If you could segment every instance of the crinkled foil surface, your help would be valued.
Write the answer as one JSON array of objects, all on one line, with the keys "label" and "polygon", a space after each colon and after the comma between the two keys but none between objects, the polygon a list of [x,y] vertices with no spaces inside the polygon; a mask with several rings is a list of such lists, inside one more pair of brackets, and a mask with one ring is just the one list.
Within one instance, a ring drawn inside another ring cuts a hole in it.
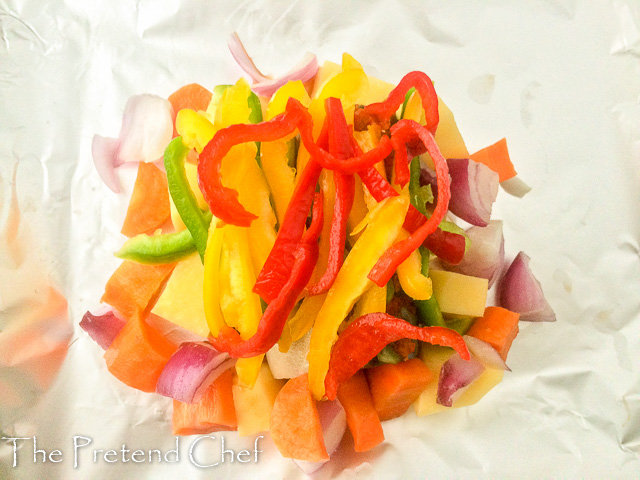
[{"label": "crinkled foil surface", "polygon": [[[254,440],[227,433],[200,442],[193,461],[220,465],[199,469],[188,455],[196,437],[180,438],[178,461],[105,461],[104,450],[175,450],[171,427],[171,402],[159,396],[139,393],[121,384],[107,372],[100,348],[77,325],[85,311],[98,305],[106,281],[119,263],[113,255],[125,238],[119,234],[136,168],[121,171],[126,193],[115,196],[101,181],[93,166],[90,146],[94,133],[116,137],[127,97],[144,92],[167,96],[178,87],[194,81],[206,86],[234,82],[241,74],[225,46],[230,33],[237,30],[259,67],[268,73],[286,72],[308,50],[323,60],[338,61],[348,51],[373,75],[394,83],[410,70],[426,71],[455,115],[470,152],[506,137],[517,171],[533,189],[521,200],[500,191],[493,217],[504,220],[507,258],[524,249],[558,319],[554,324],[523,324],[509,355],[511,374],[475,406],[418,419],[413,412],[385,424],[386,442],[371,452],[354,455],[347,444],[316,478],[639,478],[640,472],[640,5],[636,0],[424,1],[292,1],[112,0],[0,0],[0,430],[3,438],[18,438],[15,454],[10,439],[0,442],[0,478],[30,479],[115,478],[303,478],[296,465],[280,456],[268,438],[259,439],[259,461],[253,458]],[[250,461],[219,461],[222,436],[227,449],[251,451]],[[74,436],[77,444],[88,443],[74,459]]]}]

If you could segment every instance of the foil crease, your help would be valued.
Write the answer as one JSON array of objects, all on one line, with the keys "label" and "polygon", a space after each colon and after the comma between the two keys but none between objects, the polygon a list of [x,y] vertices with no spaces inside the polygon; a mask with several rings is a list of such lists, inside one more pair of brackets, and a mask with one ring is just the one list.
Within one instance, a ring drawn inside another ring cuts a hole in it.
[{"label": "foil crease", "polygon": [[[230,33],[237,31],[260,69],[267,73],[285,72],[308,50],[337,63],[345,50],[362,63],[367,73],[394,83],[410,70],[425,70],[453,112],[470,152],[506,137],[517,171],[533,189],[521,200],[501,191],[492,217],[504,220],[505,248],[510,260],[522,249],[532,258],[531,265],[559,319],[554,324],[523,324],[508,358],[512,372],[475,406],[418,419],[413,412],[384,424],[386,442],[371,452],[353,454],[348,434],[334,460],[316,474],[316,478],[638,478],[640,467],[640,225],[640,6],[633,0],[598,1],[544,0],[527,2],[404,0],[297,2],[274,1],[200,2],[194,0],[84,1],[0,0],[0,431],[3,437],[36,437],[39,449],[63,451],[61,463],[33,461],[33,442],[20,442],[18,466],[14,468],[11,442],[0,442],[0,478],[304,478],[292,461],[281,458],[266,434],[261,441],[259,462],[228,462],[211,469],[196,468],[187,456],[194,437],[181,438],[181,462],[108,463],[84,454],[74,469],[72,444],[74,436],[90,438],[92,449],[173,449],[170,400],[123,386],[107,372],[100,348],[77,326],[83,313],[98,304],[105,282],[119,263],[113,254],[124,240],[120,232],[136,169],[120,169],[124,193],[116,196],[101,182],[91,160],[92,135],[116,136],[127,98],[146,92],[166,97],[181,85],[196,82],[208,87],[235,81],[242,73],[225,46]],[[224,433],[225,440],[234,450],[253,449],[255,439]]]}]

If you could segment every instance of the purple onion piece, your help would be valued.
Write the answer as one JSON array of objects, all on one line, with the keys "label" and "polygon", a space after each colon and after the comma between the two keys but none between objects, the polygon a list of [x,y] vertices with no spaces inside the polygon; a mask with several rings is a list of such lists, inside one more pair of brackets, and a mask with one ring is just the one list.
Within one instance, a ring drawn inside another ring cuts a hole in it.
[{"label": "purple onion piece", "polygon": [[126,324],[125,320],[117,315],[111,308],[105,312],[95,315],[88,311],[84,315],[79,325],[84,331],[88,333],[90,337],[104,349],[108,349],[111,344]]},{"label": "purple onion piece", "polygon": [[488,225],[490,218],[493,203],[496,199],[499,186],[499,175],[484,165],[469,159],[447,159],[451,180],[451,199],[449,205],[449,209],[452,213],[470,224],[483,227]]},{"label": "purple onion piece", "polygon": [[545,297],[539,282],[534,276],[529,267],[530,258],[521,250],[516,257],[501,280],[499,293],[500,305],[504,308],[520,314],[520,321],[548,322],[555,321],[556,317]]},{"label": "purple onion piece", "polygon": [[439,379],[437,395],[437,403],[450,408],[453,404],[455,394],[479,377],[485,368],[477,359],[472,356],[470,361],[463,360],[456,352],[442,366]]},{"label": "purple onion piece", "polygon": [[501,270],[504,259],[504,238],[503,234],[502,221],[492,219],[486,227],[473,226],[464,232],[469,236],[470,242],[470,246],[459,264],[454,265],[443,262],[443,264],[447,270],[462,274],[476,277],[485,278],[489,281],[489,287],[492,286],[498,275]]},{"label": "purple onion piece", "polygon": [[472,355],[484,366],[488,368],[511,371],[496,349],[488,343],[482,340],[469,335],[464,335],[463,337],[468,348]]},{"label": "purple onion piece", "polygon": [[163,395],[185,403],[196,403],[211,384],[225,371],[235,365],[235,359],[231,359],[227,353],[221,353],[214,349],[212,345],[207,342],[184,342],[171,357],[161,373],[156,386],[156,392]]}]

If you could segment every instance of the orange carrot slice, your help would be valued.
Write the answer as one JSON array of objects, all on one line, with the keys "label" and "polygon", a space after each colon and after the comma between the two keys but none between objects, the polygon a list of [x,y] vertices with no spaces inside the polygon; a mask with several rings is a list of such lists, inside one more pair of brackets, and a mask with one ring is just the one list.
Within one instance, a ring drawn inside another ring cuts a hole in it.
[{"label": "orange carrot slice", "polygon": [[427,366],[417,357],[398,364],[387,364],[369,369],[366,372],[375,408],[381,421],[392,419],[403,415],[426,387],[433,375]]},{"label": "orange carrot slice", "polygon": [[130,319],[136,311],[146,312],[151,310],[176,264],[158,265],[145,265],[131,261],[124,261],[118,268],[107,282],[101,301],[110,305],[122,314],[126,319]]},{"label": "orange carrot slice", "polygon": [[108,369],[114,376],[127,385],[145,392],[155,392],[157,381],[165,365],[178,348],[177,344],[171,342],[163,336],[161,332],[147,323],[139,310],[135,313],[105,352],[104,356]]},{"label": "orange carrot slice", "polygon": [[489,306],[485,308],[484,316],[476,319],[466,334],[484,341],[493,346],[505,361],[510,348],[519,331],[518,320],[519,322],[519,314],[500,307]]},{"label": "orange carrot slice", "polygon": [[345,410],[347,419],[347,423],[354,439],[354,448],[356,452],[361,452],[368,451],[384,441],[384,435],[381,423],[374,405],[367,381],[362,370],[361,370],[340,385],[337,394],[339,400]]},{"label": "orange carrot slice", "polygon": [[219,431],[234,431],[238,428],[232,393],[233,375],[233,368],[221,374],[209,387],[199,402],[192,404],[184,403],[174,400],[172,422],[174,435],[183,435],[204,434]]},{"label": "orange carrot slice", "polygon": [[499,181],[501,182],[513,177],[517,174],[511,161],[507,146],[507,143],[505,137],[494,144],[487,147],[471,155],[470,158],[475,161],[484,164],[492,170],[499,174]]},{"label": "orange carrot slice", "polygon": [[329,456],[325,448],[322,429],[316,403],[310,391],[307,373],[292,379],[285,384],[276,397],[272,410],[270,428],[271,437],[283,457],[314,462],[329,460]]},{"label": "orange carrot slice", "polygon": [[170,217],[170,205],[166,174],[153,164],[141,162],[138,168],[138,172],[130,202],[121,232],[128,237],[144,233],[151,233],[162,226]]},{"label": "orange carrot slice", "polygon": [[182,109],[188,108],[196,111],[201,110],[206,111],[211,100],[212,96],[211,92],[197,83],[193,83],[182,87],[169,96],[168,100],[172,104],[173,110],[174,137],[178,135],[175,129],[175,120],[178,112]]}]

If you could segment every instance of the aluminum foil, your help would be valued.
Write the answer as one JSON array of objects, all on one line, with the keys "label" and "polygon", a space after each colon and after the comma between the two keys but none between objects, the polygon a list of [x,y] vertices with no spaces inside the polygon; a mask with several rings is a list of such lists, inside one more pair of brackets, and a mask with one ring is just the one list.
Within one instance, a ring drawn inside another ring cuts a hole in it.
[{"label": "aluminum foil", "polygon": [[[263,72],[286,72],[308,50],[323,60],[338,61],[345,50],[361,62],[369,74],[396,83],[408,70],[425,70],[434,80],[438,93],[452,109],[471,152],[506,137],[517,171],[533,189],[521,200],[500,191],[493,217],[504,220],[507,257],[524,249],[558,319],[554,324],[523,324],[508,358],[512,372],[476,406],[418,419],[413,412],[385,424],[386,443],[368,453],[354,454],[347,438],[333,461],[315,476],[323,478],[636,478],[640,473],[640,221],[640,6],[637,1],[542,0],[521,2],[489,1],[281,1],[207,2],[192,0],[85,1],[0,0],[0,428],[2,437],[28,439],[0,442],[0,478],[303,478],[291,461],[281,458],[268,438],[247,438],[231,433],[215,434],[216,438],[182,437],[177,449],[170,425],[171,402],[159,396],[139,393],[121,384],[107,373],[100,348],[77,326],[84,312],[98,304],[105,282],[119,263],[113,255],[124,239],[119,233],[136,169],[121,172],[126,193],[116,196],[98,179],[89,151],[93,134],[116,136],[127,97],[146,92],[166,96],[183,84],[197,82],[209,87],[235,81],[241,74],[225,46],[230,33],[237,31]],[[104,455],[107,450],[144,450],[144,462]],[[226,450],[250,452],[247,458],[220,454],[223,438]],[[162,458],[145,456],[149,450],[161,450]]]}]

